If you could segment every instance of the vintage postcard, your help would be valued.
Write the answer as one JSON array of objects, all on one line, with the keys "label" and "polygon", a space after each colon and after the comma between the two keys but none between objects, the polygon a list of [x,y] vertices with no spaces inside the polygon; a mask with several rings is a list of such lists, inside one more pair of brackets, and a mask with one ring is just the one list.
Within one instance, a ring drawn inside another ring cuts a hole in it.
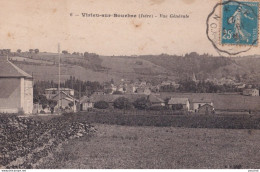
[{"label": "vintage postcard", "polygon": [[259,172],[260,164],[260,147],[259,143],[260,133],[260,63],[259,20],[260,0],[86,0],[0,0],[0,152],[0,168],[6,172],[11,169],[85,169],[248,169],[252,172]]}]

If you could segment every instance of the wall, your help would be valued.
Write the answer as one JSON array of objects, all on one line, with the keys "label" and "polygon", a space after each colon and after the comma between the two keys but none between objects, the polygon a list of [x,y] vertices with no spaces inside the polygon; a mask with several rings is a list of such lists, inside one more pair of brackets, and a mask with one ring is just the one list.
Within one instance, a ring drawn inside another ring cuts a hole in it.
[{"label": "wall", "polygon": [[21,111],[21,96],[20,83],[20,79],[18,78],[0,78],[0,112],[3,113],[17,113],[20,109]]},{"label": "wall", "polygon": [[193,103],[193,110],[198,110],[199,109],[199,105],[202,106],[206,104],[212,105],[213,107],[213,103],[212,102],[210,103],[203,102],[199,102],[197,103]]},{"label": "wall", "polygon": [[21,97],[23,97],[23,109],[26,114],[31,114],[33,110],[33,85],[32,80],[28,79],[22,79],[21,82],[21,84],[25,85],[23,87],[24,92],[23,90],[23,94],[25,94]]}]

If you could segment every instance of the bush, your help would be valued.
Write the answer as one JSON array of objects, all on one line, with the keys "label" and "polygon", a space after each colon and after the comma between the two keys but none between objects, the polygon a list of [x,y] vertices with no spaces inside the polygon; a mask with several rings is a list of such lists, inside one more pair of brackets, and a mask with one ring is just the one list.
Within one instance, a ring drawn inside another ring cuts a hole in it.
[{"label": "bush", "polygon": [[183,109],[183,105],[181,104],[173,104],[172,107],[173,110],[182,110]]},{"label": "bush", "polygon": [[118,109],[131,109],[132,108],[132,104],[131,103],[127,98],[124,97],[121,97],[117,98],[114,102],[114,107]]},{"label": "bush", "polygon": [[115,95],[122,95],[124,93],[120,91],[116,91],[112,93]]},{"label": "bush", "polygon": [[138,98],[134,103],[134,107],[140,110],[149,109],[151,105],[150,101],[145,97],[140,97],[142,98]]},{"label": "bush", "polygon": [[167,110],[167,107],[166,106],[162,106],[156,105],[158,106],[154,106],[150,107],[150,110],[159,111],[163,110]]},{"label": "bush", "polygon": [[41,110],[40,112],[41,114],[45,114],[45,111]]},{"label": "bush", "polygon": [[110,106],[109,105],[107,102],[103,101],[99,101],[94,104],[94,108],[101,109],[106,109]]}]

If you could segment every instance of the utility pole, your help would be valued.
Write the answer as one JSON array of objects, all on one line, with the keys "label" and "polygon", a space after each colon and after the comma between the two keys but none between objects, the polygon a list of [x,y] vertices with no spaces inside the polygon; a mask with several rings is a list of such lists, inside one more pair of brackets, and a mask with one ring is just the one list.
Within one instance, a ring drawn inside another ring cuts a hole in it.
[{"label": "utility pole", "polygon": [[60,43],[58,43],[58,57],[59,61],[58,68],[58,79],[59,77],[58,82],[58,114],[60,114]]}]

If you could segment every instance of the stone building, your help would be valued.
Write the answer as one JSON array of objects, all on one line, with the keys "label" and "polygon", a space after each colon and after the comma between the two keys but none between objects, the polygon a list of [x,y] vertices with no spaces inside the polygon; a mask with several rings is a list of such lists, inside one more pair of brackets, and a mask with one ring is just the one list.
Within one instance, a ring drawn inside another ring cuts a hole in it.
[{"label": "stone building", "polygon": [[31,114],[33,110],[33,80],[32,76],[28,74],[19,68],[8,60],[6,58],[0,57],[0,113],[16,113],[21,112],[19,113]]}]

